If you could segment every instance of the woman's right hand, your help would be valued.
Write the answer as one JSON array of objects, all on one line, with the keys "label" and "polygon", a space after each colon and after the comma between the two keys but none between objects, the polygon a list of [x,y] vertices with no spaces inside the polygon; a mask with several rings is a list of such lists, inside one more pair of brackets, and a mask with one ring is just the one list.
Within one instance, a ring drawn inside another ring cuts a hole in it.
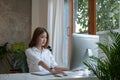
[{"label": "woman's right hand", "polygon": [[64,73],[62,71],[58,71],[53,68],[53,70],[52,68],[50,72],[53,74],[55,74]]}]

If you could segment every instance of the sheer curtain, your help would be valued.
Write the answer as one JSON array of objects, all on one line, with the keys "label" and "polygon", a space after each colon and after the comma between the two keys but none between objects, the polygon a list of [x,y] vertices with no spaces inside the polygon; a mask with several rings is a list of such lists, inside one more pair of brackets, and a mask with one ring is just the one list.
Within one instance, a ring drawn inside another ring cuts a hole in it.
[{"label": "sheer curtain", "polygon": [[64,0],[48,0],[48,26],[47,26],[50,37],[50,46],[52,46],[53,51],[53,55],[54,55],[56,60],[59,65],[65,66],[64,62],[65,64],[65,59],[64,55],[68,53],[65,53],[64,42],[64,30],[65,32],[64,27],[64,16],[63,18],[64,10]]}]

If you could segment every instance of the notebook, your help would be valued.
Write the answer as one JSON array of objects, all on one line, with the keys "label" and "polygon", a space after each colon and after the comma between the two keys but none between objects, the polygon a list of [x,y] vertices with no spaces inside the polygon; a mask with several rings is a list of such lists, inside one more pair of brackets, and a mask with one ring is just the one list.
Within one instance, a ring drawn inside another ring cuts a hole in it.
[{"label": "notebook", "polygon": [[31,72],[31,74],[36,75],[44,76],[47,75],[52,75],[52,73],[48,72]]},{"label": "notebook", "polygon": [[51,75],[55,75],[53,76],[58,77],[67,76],[67,74],[66,73],[62,74],[61,73],[59,74],[53,74],[49,72],[31,72],[31,74],[36,75],[42,76]]}]

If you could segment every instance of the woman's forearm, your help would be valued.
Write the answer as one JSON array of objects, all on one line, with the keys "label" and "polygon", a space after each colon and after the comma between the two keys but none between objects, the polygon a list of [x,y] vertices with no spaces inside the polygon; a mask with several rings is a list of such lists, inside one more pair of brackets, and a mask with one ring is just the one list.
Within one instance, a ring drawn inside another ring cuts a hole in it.
[{"label": "woman's forearm", "polygon": [[40,60],[39,65],[40,65],[47,70],[53,74],[57,74],[61,72],[55,70],[54,68],[50,68],[45,62],[41,61]]},{"label": "woman's forearm", "polygon": [[40,65],[44,68],[50,72],[51,71],[50,68],[45,62],[41,61],[40,60],[39,65]]},{"label": "woman's forearm", "polygon": [[56,66],[55,69],[56,70],[68,71],[69,69],[70,68],[60,66]]}]

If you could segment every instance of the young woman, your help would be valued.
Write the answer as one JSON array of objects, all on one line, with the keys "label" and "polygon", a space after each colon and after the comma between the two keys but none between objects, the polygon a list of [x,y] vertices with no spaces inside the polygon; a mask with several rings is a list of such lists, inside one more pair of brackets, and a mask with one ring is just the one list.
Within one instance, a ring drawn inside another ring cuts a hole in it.
[{"label": "young woman", "polygon": [[43,72],[51,72],[52,74],[63,73],[63,71],[68,70],[70,69],[64,67],[58,66],[58,65],[55,60],[52,54],[51,55],[51,51],[47,49],[49,41],[49,35],[46,29],[42,27],[37,27],[39,28],[36,28],[33,34],[33,36],[30,42],[29,47],[30,48],[26,49],[25,53],[27,57],[27,61],[29,69],[29,72],[40,72],[38,71]]}]

